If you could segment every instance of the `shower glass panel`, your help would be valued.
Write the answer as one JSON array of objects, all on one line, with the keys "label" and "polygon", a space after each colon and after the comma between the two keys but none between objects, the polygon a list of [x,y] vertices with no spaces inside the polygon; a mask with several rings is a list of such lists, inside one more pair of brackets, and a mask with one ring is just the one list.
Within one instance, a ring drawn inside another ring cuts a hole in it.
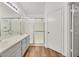
[{"label": "shower glass panel", "polygon": [[34,42],[32,43],[39,44],[44,44],[45,38],[45,34],[44,23],[44,19],[35,19],[34,26],[33,25],[34,29],[33,28],[34,31],[33,38],[34,36],[33,40]]},{"label": "shower glass panel", "polygon": [[72,12],[72,56],[75,57],[79,56],[79,7],[73,4],[72,5],[72,10],[74,10],[74,12]]}]

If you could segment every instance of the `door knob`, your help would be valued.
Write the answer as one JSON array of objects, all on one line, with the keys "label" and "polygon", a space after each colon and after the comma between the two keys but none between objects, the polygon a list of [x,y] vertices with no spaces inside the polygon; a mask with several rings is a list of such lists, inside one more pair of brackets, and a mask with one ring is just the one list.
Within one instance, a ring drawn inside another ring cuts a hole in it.
[{"label": "door knob", "polygon": [[48,34],[50,33],[49,31]]}]

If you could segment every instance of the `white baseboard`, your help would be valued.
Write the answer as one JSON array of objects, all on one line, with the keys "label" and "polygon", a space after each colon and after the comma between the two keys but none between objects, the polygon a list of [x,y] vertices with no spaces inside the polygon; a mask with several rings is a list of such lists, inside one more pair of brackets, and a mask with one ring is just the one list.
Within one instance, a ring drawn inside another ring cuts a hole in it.
[{"label": "white baseboard", "polygon": [[40,43],[34,43],[36,44],[32,43],[31,42],[30,46],[46,46],[44,44]]}]

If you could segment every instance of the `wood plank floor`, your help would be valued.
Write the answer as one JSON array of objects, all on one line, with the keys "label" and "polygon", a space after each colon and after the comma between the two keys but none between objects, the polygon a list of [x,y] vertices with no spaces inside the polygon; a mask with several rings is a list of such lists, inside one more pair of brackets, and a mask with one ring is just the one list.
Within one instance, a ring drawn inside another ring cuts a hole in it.
[{"label": "wood plank floor", "polygon": [[24,57],[65,57],[63,55],[55,51],[50,49],[43,46],[31,46],[27,49],[29,50],[25,53]]}]

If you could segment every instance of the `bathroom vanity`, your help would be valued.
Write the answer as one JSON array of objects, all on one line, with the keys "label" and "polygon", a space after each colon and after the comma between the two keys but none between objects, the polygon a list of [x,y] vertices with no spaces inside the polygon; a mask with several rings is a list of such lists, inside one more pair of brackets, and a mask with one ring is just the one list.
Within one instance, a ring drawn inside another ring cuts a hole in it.
[{"label": "bathroom vanity", "polygon": [[28,48],[29,47],[30,39],[30,35],[26,34],[22,35],[15,35],[7,39],[0,41],[0,57],[22,57]]}]

